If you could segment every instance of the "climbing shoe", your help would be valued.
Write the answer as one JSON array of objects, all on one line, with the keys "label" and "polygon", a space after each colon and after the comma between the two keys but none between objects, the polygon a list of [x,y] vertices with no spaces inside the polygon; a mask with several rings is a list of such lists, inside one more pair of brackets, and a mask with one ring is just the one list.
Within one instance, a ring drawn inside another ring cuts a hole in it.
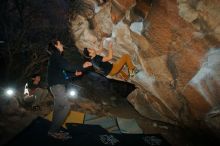
[{"label": "climbing shoe", "polygon": [[124,71],[120,71],[119,74],[119,78],[125,81],[127,81],[129,77]]},{"label": "climbing shoe", "polygon": [[129,77],[133,78],[137,72],[136,68],[135,68],[131,70],[129,70]]}]

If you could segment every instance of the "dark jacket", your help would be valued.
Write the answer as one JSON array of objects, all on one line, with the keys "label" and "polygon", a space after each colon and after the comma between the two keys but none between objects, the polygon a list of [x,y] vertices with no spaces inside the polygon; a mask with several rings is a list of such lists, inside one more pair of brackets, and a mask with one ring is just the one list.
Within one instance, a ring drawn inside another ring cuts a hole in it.
[{"label": "dark jacket", "polygon": [[66,84],[67,80],[66,82],[65,75],[64,76],[63,71],[67,71],[75,73],[76,69],[77,71],[81,71],[83,70],[82,65],[72,66],[68,63],[66,59],[58,52],[54,52],[50,57],[49,59],[48,66],[48,76],[47,74],[48,85],[51,86],[58,84]]},{"label": "dark jacket", "polygon": [[91,60],[92,64],[94,69],[95,69],[95,71],[105,76],[107,76],[111,71],[113,67],[113,65],[109,62],[104,62],[102,61],[103,57],[99,55],[97,55],[92,59]]}]

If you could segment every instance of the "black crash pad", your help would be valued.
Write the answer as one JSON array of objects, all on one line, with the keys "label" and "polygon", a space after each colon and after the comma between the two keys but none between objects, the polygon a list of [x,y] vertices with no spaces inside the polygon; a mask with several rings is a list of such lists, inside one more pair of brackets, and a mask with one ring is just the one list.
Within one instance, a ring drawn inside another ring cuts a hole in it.
[{"label": "black crash pad", "polygon": [[67,129],[62,129],[63,131],[67,131],[72,135],[72,139],[66,140],[67,141],[58,140],[48,136],[47,133],[49,128],[51,124],[51,122],[45,119],[38,117],[38,118],[34,120],[31,124],[15,137],[5,145],[8,146],[37,146],[46,145],[51,146],[49,145],[56,146],[90,146],[88,145],[95,146],[108,146],[106,145],[113,146],[169,146],[168,142],[159,134],[117,134],[109,133],[104,129],[101,127],[97,125],[74,124],[67,124]]}]

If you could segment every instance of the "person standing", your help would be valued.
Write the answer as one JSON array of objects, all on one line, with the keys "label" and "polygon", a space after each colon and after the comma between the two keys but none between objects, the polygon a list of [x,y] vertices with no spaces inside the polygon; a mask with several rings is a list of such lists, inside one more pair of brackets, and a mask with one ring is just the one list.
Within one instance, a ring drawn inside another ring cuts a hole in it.
[{"label": "person standing", "polygon": [[81,65],[79,65],[71,66],[63,56],[64,49],[63,44],[57,39],[53,39],[49,44],[48,48],[48,52],[50,56],[48,64],[48,76],[47,74],[49,88],[54,98],[54,109],[52,121],[52,124],[48,132],[48,135],[53,137],[54,138],[64,140],[70,138],[69,133],[60,131],[60,128],[65,120],[70,110],[70,104],[67,97],[66,90],[65,86],[67,82],[64,76],[63,71],[73,72],[74,76],[78,76],[82,75],[82,71],[86,68],[93,65],[89,62],[86,62]]}]

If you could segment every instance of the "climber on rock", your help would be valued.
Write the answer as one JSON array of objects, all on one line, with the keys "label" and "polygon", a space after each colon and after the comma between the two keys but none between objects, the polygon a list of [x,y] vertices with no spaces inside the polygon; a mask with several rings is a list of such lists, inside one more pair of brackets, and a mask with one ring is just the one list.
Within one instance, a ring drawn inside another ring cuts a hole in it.
[{"label": "climber on rock", "polygon": [[[105,76],[113,76],[118,74],[122,74],[120,75],[123,76],[124,80],[127,80],[129,76],[130,77],[134,77],[135,73],[135,67],[132,62],[130,56],[127,54],[126,54],[119,58],[116,62],[112,63],[110,63],[110,59],[111,61],[113,57],[112,43],[110,40],[108,47],[108,54],[105,56],[101,56],[100,54],[103,50],[103,42],[102,40],[100,49],[96,51],[95,49],[91,48],[84,48],[83,53],[84,57],[90,61],[91,61],[96,72],[101,74]],[[122,70],[125,65],[127,65],[128,69],[128,75],[122,71]]]}]

